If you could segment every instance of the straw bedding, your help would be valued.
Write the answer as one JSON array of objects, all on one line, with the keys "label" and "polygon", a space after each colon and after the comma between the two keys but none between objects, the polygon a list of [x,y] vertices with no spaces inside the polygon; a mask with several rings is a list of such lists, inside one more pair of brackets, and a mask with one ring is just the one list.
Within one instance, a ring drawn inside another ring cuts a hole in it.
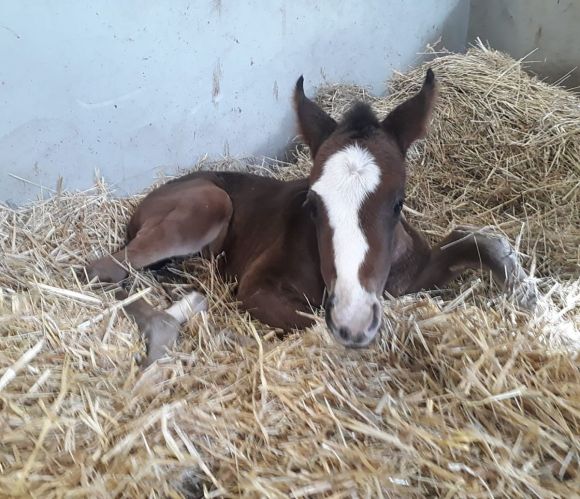
[{"label": "straw bedding", "polygon": [[[430,63],[440,83],[440,99],[428,138],[411,151],[407,216],[436,240],[455,223],[495,226],[517,244],[527,267],[535,271],[543,297],[534,317],[519,312],[490,286],[488,275],[462,280],[451,290],[400,298],[385,304],[385,314],[394,327],[373,349],[347,352],[331,340],[322,325],[282,338],[237,310],[229,287],[215,276],[213,264],[196,259],[174,262],[167,270],[134,273],[132,289],[160,307],[192,288],[202,289],[210,299],[210,311],[191,320],[174,352],[156,368],[141,374],[133,357],[143,348],[133,324],[122,314],[111,293],[79,281],[75,273],[91,259],[122,244],[126,222],[139,198],[115,199],[101,182],[87,193],[63,193],[20,209],[2,208],[0,218],[0,494],[43,497],[198,497],[202,496],[297,497],[393,497],[450,496],[573,497],[579,491],[580,375],[578,362],[580,306],[579,257],[580,109],[577,97],[528,77],[519,63],[499,53],[479,47],[463,55],[445,54]],[[354,98],[366,98],[382,114],[420,87],[423,68],[394,77],[388,98],[371,97],[364,89],[342,86],[325,88],[318,97],[323,106],[338,117]],[[295,165],[275,167],[272,174],[283,176],[304,175],[309,165],[302,153]],[[241,167],[237,162],[226,162],[216,166]]]}]

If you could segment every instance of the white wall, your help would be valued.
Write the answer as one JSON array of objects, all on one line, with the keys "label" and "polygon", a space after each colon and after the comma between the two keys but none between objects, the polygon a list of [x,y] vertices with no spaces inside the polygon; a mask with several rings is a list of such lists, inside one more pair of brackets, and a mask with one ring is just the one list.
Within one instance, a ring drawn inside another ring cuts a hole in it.
[{"label": "white wall", "polygon": [[580,86],[580,0],[471,0],[471,11],[469,27],[469,42],[479,37],[484,41],[489,41],[493,48],[504,51],[516,58],[524,57],[533,50],[537,49],[529,58],[529,67],[540,76],[551,82],[556,82],[576,67],[576,69],[562,85],[572,88]]},{"label": "white wall", "polygon": [[261,0],[165,1],[0,0],[0,200],[22,203],[38,196],[39,188],[11,177],[11,174],[54,189],[59,175],[68,189],[91,187],[96,167],[120,193],[133,192],[149,184],[159,170],[168,172],[194,164],[202,155],[275,155],[295,134],[290,95],[297,76],[304,72],[307,93],[323,82],[352,82],[371,86],[376,93],[384,92],[384,83],[393,69],[404,69],[417,60],[417,52],[442,35],[446,46],[457,51],[465,46],[469,0],[366,0],[362,2],[343,0]]}]

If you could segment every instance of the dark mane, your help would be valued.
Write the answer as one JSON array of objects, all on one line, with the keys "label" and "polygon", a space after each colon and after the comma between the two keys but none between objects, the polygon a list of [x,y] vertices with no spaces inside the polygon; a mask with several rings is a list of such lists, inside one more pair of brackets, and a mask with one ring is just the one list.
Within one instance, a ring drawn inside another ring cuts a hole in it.
[{"label": "dark mane", "polygon": [[361,102],[356,102],[345,115],[340,125],[340,130],[349,134],[352,138],[359,139],[364,139],[369,137],[375,133],[376,129],[380,127],[377,117],[368,104]]}]

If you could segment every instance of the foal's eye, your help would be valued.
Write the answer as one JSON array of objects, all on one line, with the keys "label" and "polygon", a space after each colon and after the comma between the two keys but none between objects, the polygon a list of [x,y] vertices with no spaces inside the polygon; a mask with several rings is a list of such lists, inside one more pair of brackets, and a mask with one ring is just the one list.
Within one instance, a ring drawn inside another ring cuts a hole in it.
[{"label": "foal's eye", "polygon": [[394,208],[394,212],[395,216],[399,216],[402,210],[404,202],[403,200],[399,200],[395,205]]},{"label": "foal's eye", "polygon": [[318,213],[316,202],[312,200],[310,200],[307,205],[309,212],[310,216],[314,221],[317,217]]},{"label": "foal's eye", "polygon": [[318,212],[316,199],[309,193],[304,203],[304,207],[307,209],[310,216],[314,221],[317,217]]}]

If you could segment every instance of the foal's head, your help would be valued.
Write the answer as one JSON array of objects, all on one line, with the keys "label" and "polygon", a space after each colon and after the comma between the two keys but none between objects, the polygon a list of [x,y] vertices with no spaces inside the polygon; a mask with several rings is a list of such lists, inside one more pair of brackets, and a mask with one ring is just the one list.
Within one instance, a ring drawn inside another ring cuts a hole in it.
[{"label": "foal's head", "polygon": [[429,69],[420,92],[394,109],[383,121],[379,121],[368,105],[360,103],[355,104],[338,123],[304,95],[302,76],[297,82],[294,96],[300,131],[311,152],[313,164],[309,180],[309,191],[307,199],[316,226],[322,274],[327,290],[327,298],[324,305],[329,329],[338,341],[347,347],[364,347],[374,339],[381,327],[382,315],[381,298],[391,267],[398,251],[396,233],[401,215],[406,183],[405,154],[410,145],[424,134],[435,95],[435,80],[433,72]]}]

